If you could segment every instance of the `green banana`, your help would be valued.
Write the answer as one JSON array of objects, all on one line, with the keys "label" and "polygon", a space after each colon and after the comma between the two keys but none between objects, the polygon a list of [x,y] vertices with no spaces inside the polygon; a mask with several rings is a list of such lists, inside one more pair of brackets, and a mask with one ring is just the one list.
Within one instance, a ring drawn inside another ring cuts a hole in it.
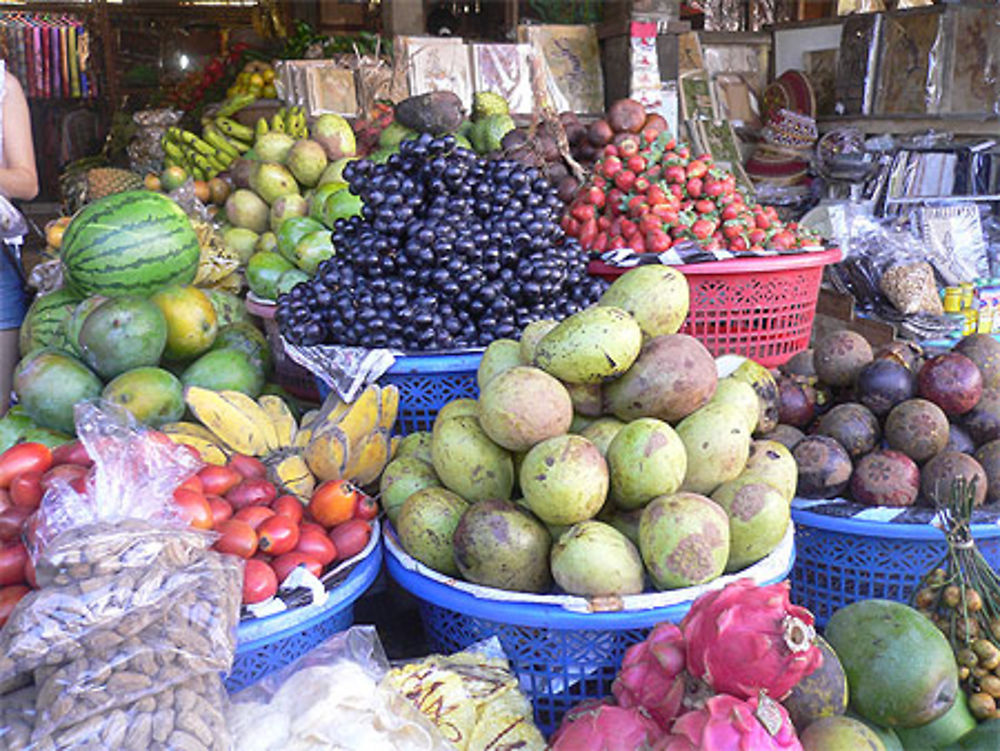
[{"label": "green banana", "polygon": [[221,153],[211,155],[207,156],[208,163],[211,167],[213,172],[212,176],[225,170],[232,158],[228,156],[229,162],[223,160]]},{"label": "green banana", "polygon": [[270,128],[267,119],[262,117],[257,120],[255,128],[255,136],[258,138],[265,134],[269,132]]},{"label": "green banana", "polygon": [[189,173],[194,179],[202,181],[209,179],[208,175],[200,166],[195,165],[190,167]]},{"label": "green banana", "polygon": [[182,142],[190,146],[197,152],[207,156],[215,153],[215,148],[193,132],[185,130],[180,130],[179,137]]},{"label": "green banana", "polygon": [[235,145],[225,137],[225,135],[213,124],[210,123],[203,128],[203,136],[206,141],[215,147],[219,154],[227,154],[233,159],[238,157],[241,153]]},{"label": "green banana", "polygon": [[255,101],[256,97],[252,94],[239,94],[223,102],[217,111],[215,116],[230,117]]},{"label": "green banana", "polygon": [[282,112],[281,110],[273,115],[270,125],[273,132],[285,133],[285,123]]},{"label": "green banana", "polygon": [[164,138],[162,144],[165,154],[177,161],[183,161],[185,157],[184,151],[178,144],[171,140]]},{"label": "green banana", "polygon": [[300,106],[296,106],[290,110],[289,119],[289,132],[294,136],[298,138],[309,138],[308,129],[306,123],[304,108]]},{"label": "green banana", "polygon": [[165,168],[169,168],[179,166],[181,166],[179,162],[169,155],[164,158],[163,163]]},{"label": "green banana", "polygon": [[230,137],[248,142],[252,142],[254,138],[254,130],[227,117],[216,117],[215,123],[221,132]]}]

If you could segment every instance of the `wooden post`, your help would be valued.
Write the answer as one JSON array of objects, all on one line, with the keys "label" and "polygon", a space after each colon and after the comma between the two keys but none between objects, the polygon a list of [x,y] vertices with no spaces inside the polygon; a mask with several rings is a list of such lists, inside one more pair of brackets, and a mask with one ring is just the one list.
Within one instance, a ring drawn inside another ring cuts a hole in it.
[{"label": "wooden post", "polygon": [[104,59],[105,77],[107,89],[104,96],[110,107],[108,114],[109,118],[116,108],[120,106],[119,98],[119,80],[115,62],[117,43],[111,26],[107,0],[95,0],[96,25],[102,44]]}]

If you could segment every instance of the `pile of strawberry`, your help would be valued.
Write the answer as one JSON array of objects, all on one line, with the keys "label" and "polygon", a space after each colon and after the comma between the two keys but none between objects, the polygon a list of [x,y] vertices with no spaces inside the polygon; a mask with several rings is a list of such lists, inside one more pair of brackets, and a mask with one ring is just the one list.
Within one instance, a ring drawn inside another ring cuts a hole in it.
[{"label": "pile of strawberry", "polygon": [[731,251],[793,250],[811,242],[795,223],[783,224],[773,207],[757,205],[737,189],[734,175],[715,164],[710,156],[692,157],[689,147],[678,143],[668,132],[656,133],[646,129],[634,138],[605,146],[589,180],[569,206],[562,222],[563,230],[578,239],[583,249],[597,253],[626,247],[634,251],[659,253],[684,240],[694,240],[707,250],[727,249]]}]

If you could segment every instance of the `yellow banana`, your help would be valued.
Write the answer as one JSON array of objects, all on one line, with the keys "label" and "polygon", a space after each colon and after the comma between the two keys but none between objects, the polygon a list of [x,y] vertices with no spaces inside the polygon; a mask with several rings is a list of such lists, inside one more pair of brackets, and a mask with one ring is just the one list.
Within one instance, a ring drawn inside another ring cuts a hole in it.
[{"label": "yellow banana", "polygon": [[302,415],[299,425],[300,429],[302,429],[310,426],[315,419],[319,416],[321,410],[315,409],[308,411]]},{"label": "yellow banana", "polygon": [[315,478],[302,456],[298,454],[291,454],[280,459],[272,468],[272,474],[278,484],[301,499],[308,500],[311,496],[316,485]]},{"label": "yellow banana", "polygon": [[226,464],[228,460],[227,453],[213,440],[208,440],[195,436],[183,433],[175,433],[167,432],[166,434],[174,443],[187,445],[195,449],[200,453],[202,460],[209,464],[217,465],[221,466]]},{"label": "yellow banana", "polygon": [[184,150],[174,142],[166,138],[164,138],[161,143],[166,155],[176,160],[183,161],[185,160]]},{"label": "yellow banana", "polygon": [[211,167],[209,174],[209,177],[213,177],[220,172],[224,171],[232,160],[231,158],[224,162],[218,155],[211,155],[206,157]]},{"label": "yellow banana", "polygon": [[196,134],[190,131],[184,130],[179,130],[178,136],[183,143],[191,147],[201,154],[209,156],[215,153],[215,148]]},{"label": "yellow banana", "polygon": [[373,432],[378,426],[380,422],[381,404],[380,387],[376,384],[372,384],[364,389],[355,401],[350,404],[346,412],[341,415],[336,424],[347,438],[348,443],[352,448],[359,445],[366,435]]},{"label": "yellow banana", "polygon": [[227,117],[216,117],[214,122],[221,132],[228,136],[248,143],[253,141],[254,137],[254,130],[249,127]]},{"label": "yellow banana", "polygon": [[255,101],[257,96],[249,93],[244,94],[238,94],[224,101],[215,114],[218,116],[231,116]]},{"label": "yellow banana", "polygon": [[297,428],[294,417],[284,400],[275,395],[266,394],[259,397],[258,402],[260,406],[270,419],[275,429],[278,440],[279,448],[289,448],[293,445]]},{"label": "yellow banana", "polygon": [[402,439],[400,436],[396,435],[391,437],[390,441],[389,456],[390,461],[395,458],[398,452],[398,449]]},{"label": "yellow banana", "polygon": [[268,451],[276,451],[282,447],[275,425],[269,414],[261,406],[257,401],[242,392],[233,390],[223,390],[218,392],[221,397],[234,407],[241,410],[259,429],[264,436]]},{"label": "yellow banana", "polygon": [[293,443],[293,448],[303,449],[307,447],[313,436],[313,429],[311,424],[309,427],[304,427],[300,426],[297,431]]},{"label": "yellow banana", "polygon": [[266,454],[269,447],[263,427],[248,416],[246,412],[222,397],[220,393],[195,386],[190,386],[185,391],[185,400],[192,413],[225,444],[236,452],[256,456]]},{"label": "yellow banana", "polygon": [[168,423],[161,426],[160,430],[165,433],[171,434],[188,435],[194,437],[201,438],[205,440],[218,441],[218,437],[204,426],[196,423],[184,421]]},{"label": "yellow banana", "polygon": [[399,402],[400,397],[398,387],[393,384],[389,384],[381,389],[381,409],[378,427],[391,432],[395,424],[398,412]]},{"label": "yellow banana", "polygon": [[260,117],[257,121],[254,129],[255,133],[255,138],[259,138],[263,135],[267,134],[270,130],[269,123],[265,117]]},{"label": "yellow banana", "polygon": [[390,448],[390,439],[387,431],[377,430],[366,437],[363,443],[358,445],[356,451],[353,445],[350,455],[350,460],[342,475],[357,485],[363,487],[368,485],[376,480],[382,472],[389,458]]},{"label": "yellow banana", "polygon": [[317,431],[313,433],[309,442],[303,451],[303,455],[309,468],[320,482],[342,478],[350,458],[351,452],[351,446],[347,438],[337,425],[325,424]]}]

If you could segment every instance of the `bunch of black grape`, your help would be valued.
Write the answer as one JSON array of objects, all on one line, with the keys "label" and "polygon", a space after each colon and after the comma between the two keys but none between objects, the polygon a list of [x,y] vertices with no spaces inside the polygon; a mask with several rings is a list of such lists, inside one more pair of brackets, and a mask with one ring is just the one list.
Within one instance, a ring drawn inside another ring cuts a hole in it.
[{"label": "bunch of black grape", "polygon": [[337,222],[331,236],[338,255],[320,264],[317,275],[278,298],[276,319],[285,338],[297,345],[334,344],[430,351],[485,345],[499,337],[515,337],[526,324],[544,318],[563,318],[596,302],[607,283],[586,274],[586,255],[574,238],[567,237],[559,225],[563,205],[552,186],[535,169],[507,160],[487,161],[455,145],[453,137],[435,138],[425,135],[405,142],[383,165],[364,160],[349,163],[343,172],[351,191],[364,200],[362,215]]}]

